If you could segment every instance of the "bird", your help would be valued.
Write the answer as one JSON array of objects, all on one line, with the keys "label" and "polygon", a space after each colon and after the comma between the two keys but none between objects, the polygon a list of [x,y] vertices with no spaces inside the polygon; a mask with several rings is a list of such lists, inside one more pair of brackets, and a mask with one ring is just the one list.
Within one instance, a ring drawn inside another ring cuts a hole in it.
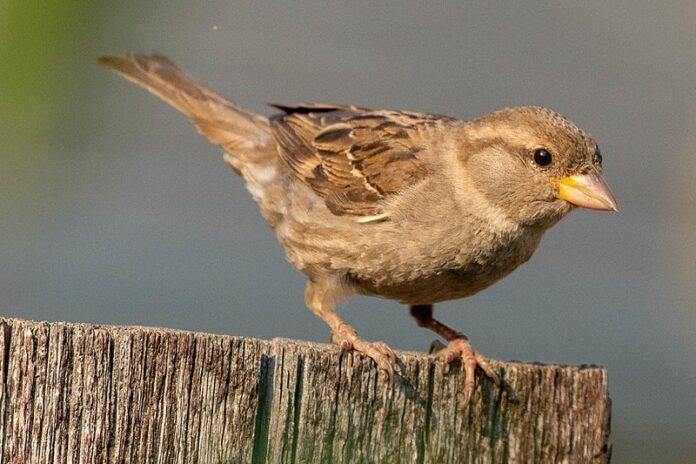
[{"label": "bird", "polygon": [[323,103],[271,104],[279,112],[269,118],[244,110],[195,81],[166,57],[155,54],[127,53],[101,57],[99,63],[143,87],[189,117],[203,137],[222,148],[224,161],[242,178],[293,266],[306,276],[305,302],[309,309],[329,325],[332,341],[345,350],[354,350],[368,356],[393,382],[396,354],[386,343],[365,341],[335,310],[355,294],[379,297],[406,304],[417,325],[431,330],[448,342],[435,345],[435,355],[447,365],[460,361],[465,373],[465,403],[472,397],[477,367],[497,385],[501,380],[488,359],[474,350],[467,336],[434,318],[433,304],[471,296],[494,284],[531,258],[545,232],[576,207],[617,212],[617,201],[602,176],[602,155],[592,136],[555,111],[539,106],[507,107],[467,121],[441,115]]}]

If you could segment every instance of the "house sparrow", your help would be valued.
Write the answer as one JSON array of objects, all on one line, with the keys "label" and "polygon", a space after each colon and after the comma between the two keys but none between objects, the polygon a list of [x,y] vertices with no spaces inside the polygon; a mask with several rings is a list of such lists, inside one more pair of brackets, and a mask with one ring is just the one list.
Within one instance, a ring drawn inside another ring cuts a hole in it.
[{"label": "house sparrow", "polygon": [[354,294],[378,296],[407,304],[418,325],[432,330],[449,342],[436,354],[447,363],[460,359],[466,371],[465,389],[467,401],[474,389],[474,374],[477,366],[498,383],[498,377],[485,358],[472,348],[466,336],[433,318],[433,303],[471,296],[501,279],[531,257],[545,231],[577,206],[599,210],[616,210],[616,201],[601,175],[601,155],[594,139],[555,111],[533,106],[506,108],[467,122],[437,115],[326,104],[272,105],[282,112],[269,119],[247,112],[192,80],[168,59],[157,55],[125,54],[100,58],[100,63],[141,85],[190,117],[201,134],[224,149],[224,159],[243,179],[294,266],[308,277],[305,295],[306,305],[330,326],[333,340],[345,349],[353,349],[369,356],[392,377],[395,354],[386,344],[365,341],[335,313],[336,306]]}]

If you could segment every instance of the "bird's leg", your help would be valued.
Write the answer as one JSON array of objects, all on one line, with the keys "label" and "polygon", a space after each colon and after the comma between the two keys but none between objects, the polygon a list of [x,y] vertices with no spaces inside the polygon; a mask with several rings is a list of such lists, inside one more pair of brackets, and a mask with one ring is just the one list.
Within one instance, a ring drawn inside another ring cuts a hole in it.
[{"label": "bird's leg", "polygon": [[369,356],[377,364],[378,368],[385,371],[393,383],[394,367],[396,360],[396,355],[384,342],[368,342],[360,338],[352,327],[341,319],[335,311],[335,303],[336,297],[333,293],[330,286],[317,284],[310,281],[307,285],[305,293],[305,300],[308,307],[318,316],[328,324],[332,332],[332,342],[338,345],[344,350],[354,350]]},{"label": "bird's leg", "polygon": [[474,377],[476,366],[480,367],[496,384],[500,384],[499,378],[486,359],[472,348],[468,339],[464,334],[453,329],[433,318],[433,305],[414,305],[410,307],[410,313],[415,320],[418,326],[427,328],[433,331],[446,340],[449,344],[445,345],[438,342],[439,348],[435,355],[443,360],[447,365],[457,359],[461,359],[466,372],[465,387],[466,402],[468,402],[474,390]]}]

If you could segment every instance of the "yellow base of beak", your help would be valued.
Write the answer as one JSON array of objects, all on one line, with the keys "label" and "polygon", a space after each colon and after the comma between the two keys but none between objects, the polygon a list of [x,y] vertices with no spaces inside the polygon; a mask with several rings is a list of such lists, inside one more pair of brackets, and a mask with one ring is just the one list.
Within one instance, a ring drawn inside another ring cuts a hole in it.
[{"label": "yellow base of beak", "polygon": [[600,174],[593,172],[588,174],[570,176],[553,181],[554,184],[558,185],[558,197],[574,205],[589,209],[611,211],[618,211],[616,201],[609,187]]}]

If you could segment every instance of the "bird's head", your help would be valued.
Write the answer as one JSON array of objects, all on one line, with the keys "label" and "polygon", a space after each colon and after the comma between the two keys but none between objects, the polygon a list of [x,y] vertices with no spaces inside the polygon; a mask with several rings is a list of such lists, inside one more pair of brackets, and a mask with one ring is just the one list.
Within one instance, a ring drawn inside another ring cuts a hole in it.
[{"label": "bird's head", "polygon": [[598,146],[592,137],[558,113],[542,107],[514,107],[494,112],[466,124],[464,142],[468,155],[464,162],[472,180],[478,191],[510,218],[526,225],[549,227],[577,206],[596,210],[617,211],[617,205],[612,193],[602,176],[602,160]]}]

